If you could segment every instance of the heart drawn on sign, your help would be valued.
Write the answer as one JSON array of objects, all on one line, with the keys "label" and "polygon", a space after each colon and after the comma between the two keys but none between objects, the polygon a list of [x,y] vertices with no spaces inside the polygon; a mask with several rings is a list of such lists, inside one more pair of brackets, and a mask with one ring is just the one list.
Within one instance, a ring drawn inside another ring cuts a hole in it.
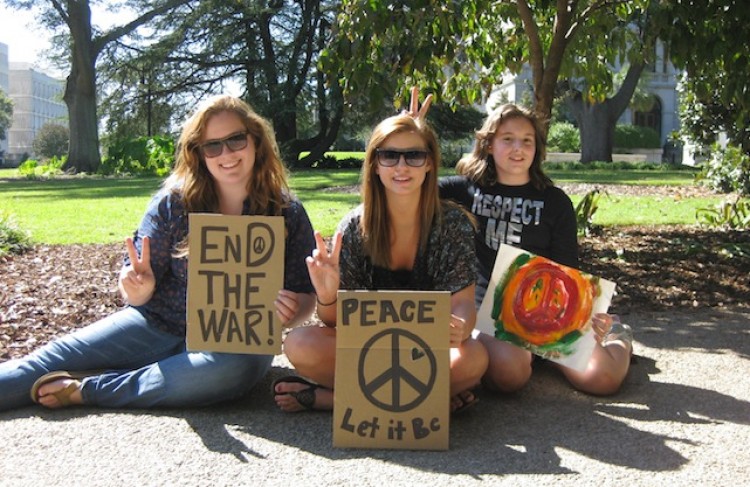
[{"label": "heart drawn on sign", "polygon": [[412,360],[416,360],[425,356],[425,352],[415,347],[411,349],[411,356]]}]

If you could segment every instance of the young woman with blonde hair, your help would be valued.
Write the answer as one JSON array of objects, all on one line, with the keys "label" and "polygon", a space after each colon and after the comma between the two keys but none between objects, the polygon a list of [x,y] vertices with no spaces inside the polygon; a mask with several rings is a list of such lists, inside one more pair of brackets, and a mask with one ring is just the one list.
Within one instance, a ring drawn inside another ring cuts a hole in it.
[{"label": "young woman with blonde hair", "polygon": [[307,260],[310,276],[317,293],[317,313],[325,326],[296,328],[289,333],[284,344],[285,353],[300,375],[280,378],[274,385],[275,400],[282,410],[331,409],[333,404],[336,340],[336,299],[338,289],[451,291],[451,316],[445,316],[445,326],[450,328],[451,361],[450,368],[451,411],[463,410],[477,400],[469,390],[477,385],[487,366],[487,354],[481,344],[471,338],[476,316],[474,301],[475,261],[472,224],[469,216],[457,206],[441,202],[438,197],[437,174],[440,164],[440,152],[434,132],[418,118],[403,114],[385,119],[375,128],[368,144],[362,171],[362,204],[345,216],[333,238],[332,249],[328,250],[320,234],[316,232],[317,248]]}]

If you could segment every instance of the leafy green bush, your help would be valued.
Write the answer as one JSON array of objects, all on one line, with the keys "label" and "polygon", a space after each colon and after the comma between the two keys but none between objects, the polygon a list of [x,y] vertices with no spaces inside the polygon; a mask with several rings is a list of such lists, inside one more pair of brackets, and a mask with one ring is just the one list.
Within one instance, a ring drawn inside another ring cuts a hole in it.
[{"label": "leafy green bush", "polygon": [[636,162],[616,161],[612,162],[600,161],[594,161],[584,164],[580,162],[551,162],[547,161],[544,164],[544,170],[579,171],[589,171],[593,169],[612,170],[612,169],[625,170],[650,171],[669,171],[667,172],[680,171],[691,172],[695,170],[688,166],[675,166],[653,162]]},{"label": "leafy green bush", "polygon": [[580,134],[579,129],[572,124],[567,122],[556,122],[551,124],[548,135],[547,146],[549,152],[580,152]]},{"label": "leafy green bush", "polygon": [[750,195],[750,157],[742,152],[739,148],[731,146],[723,149],[717,145],[713,148],[711,156],[703,167],[702,171],[697,177],[698,180],[703,182],[708,186],[714,190],[727,193],[735,191],[745,195]]},{"label": "leafy green bush", "polygon": [[575,209],[578,233],[587,236],[591,235],[595,228],[593,221],[593,217],[599,207],[599,200],[602,194],[599,189],[595,189],[585,194],[576,206]]},{"label": "leafy green bush", "polygon": [[0,212],[0,258],[10,254],[19,254],[29,250],[32,246],[32,242],[29,233],[19,228],[8,213]]},{"label": "leafy green bush", "polygon": [[141,137],[123,142],[110,147],[108,155],[102,163],[98,172],[105,175],[121,175],[166,176],[171,170],[173,165],[175,149],[174,142],[171,138],[159,136]]},{"label": "leafy green bush", "polygon": [[45,158],[60,157],[67,153],[69,144],[69,136],[70,138],[69,127],[55,123],[45,123],[38,131],[32,144],[35,154]]},{"label": "leafy green bush", "polygon": [[311,168],[320,169],[339,169],[360,168],[363,160],[353,157],[338,159],[334,155],[326,154],[319,160],[312,164]]},{"label": "leafy green bush", "polygon": [[57,175],[62,173],[62,167],[67,160],[67,156],[63,156],[59,157],[55,156],[47,160],[45,163],[41,164],[36,160],[32,159],[28,159],[19,165],[18,170],[19,174],[29,179],[35,179],[41,177],[48,177]]},{"label": "leafy green bush", "polygon": [[661,148],[661,144],[660,135],[654,130],[648,127],[644,127],[632,125],[616,125],[614,136],[614,147],[621,149],[650,148]]},{"label": "leafy green bush", "polygon": [[721,227],[733,229],[750,229],[750,200],[739,197],[734,201],[730,201],[726,200],[718,204],[713,208],[701,208],[696,211],[696,219],[703,225],[713,227]]}]

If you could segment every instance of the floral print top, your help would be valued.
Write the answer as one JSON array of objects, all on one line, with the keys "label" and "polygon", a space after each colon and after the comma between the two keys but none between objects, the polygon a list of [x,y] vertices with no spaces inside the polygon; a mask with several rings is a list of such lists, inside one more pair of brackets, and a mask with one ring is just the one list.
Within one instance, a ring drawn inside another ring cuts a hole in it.
[{"label": "floral print top", "polygon": [[364,244],[360,224],[364,206],[360,205],[345,216],[337,230],[342,233],[342,248],[340,258],[340,290],[408,290],[457,292],[474,283],[476,274],[476,261],[474,243],[474,229],[468,216],[459,208],[452,206],[444,206],[442,222],[432,226],[425,249],[418,251],[413,268],[409,270],[393,270],[373,265],[369,257],[365,255]]}]

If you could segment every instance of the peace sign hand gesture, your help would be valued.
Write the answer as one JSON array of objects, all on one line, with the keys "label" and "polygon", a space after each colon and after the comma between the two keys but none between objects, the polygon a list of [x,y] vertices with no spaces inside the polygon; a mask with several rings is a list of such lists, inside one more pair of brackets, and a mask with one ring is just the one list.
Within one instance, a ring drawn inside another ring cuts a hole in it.
[{"label": "peace sign hand gesture", "polygon": [[424,101],[421,108],[419,106],[419,88],[415,85],[411,90],[411,96],[409,110],[403,112],[418,121],[425,122],[426,120],[427,114],[431,105],[433,95],[429,94]]},{"label": "peace sign hand gesture", "polygon": [[330,254],[328,251],[326,245],[320,232],[316,231],[315,236],[317,248],[313,250],[312,256],[307,257],[306,261],[311,281],[315,288],[319,303],[331,303],[335,302],[340,281],[339,270],[339,260],[342,243],[342,236],[340,232],[336,232],[333,238],[333,245]]},{"label": "peace sign hand gesture", "polygon": [[119,280],[119,288],[125,300],[131,305],[137,306],[147,303],[153,294],[155,287],[155,278],[150,263],[150,241],[149,237],[143,237],[142,252],[140,258],[132,238],[126,238],[126,245],[130,261],[129,265],[123,267],[120,273]]}]

